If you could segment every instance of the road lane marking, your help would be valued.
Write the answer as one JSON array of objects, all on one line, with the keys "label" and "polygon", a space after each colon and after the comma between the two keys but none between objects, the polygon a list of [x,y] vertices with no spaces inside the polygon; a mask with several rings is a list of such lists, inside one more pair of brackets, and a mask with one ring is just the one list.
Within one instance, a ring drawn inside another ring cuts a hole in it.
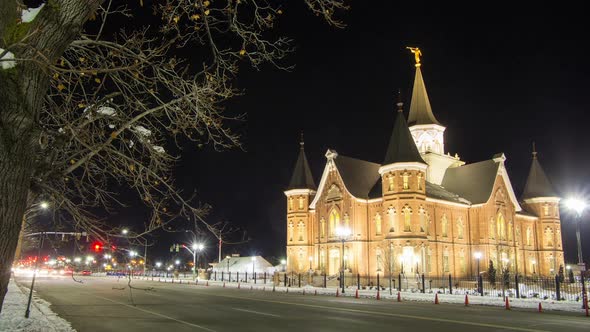
[{"label": "road lane marking", "polygon": [[392,313],[380,312],[373,312],[364,310],[317,305],[280,301],[259,299],[255,298],[235,296],[215,294],[207,293],[205,294],[212,296],[222,297],[236,299],[248,300],[271,303],[297,306],[315,308],[326,309],[338,311],[350,312],[381,316],[386,316],[410,319],[448,323],[473,326],[484,327],[498,329],[504,329],[516,331],[531,332],[550,332],[547,330],[543,330],[520,327],[516,327],[487,323],[483,323],[463,321],[450,319],[418,316],[414,315]]},{"label": "road lane marking", "polygon": [[181,320],[162,314],[155,312],[150,310],[144,309],[124,303],[109,299],[105,297],[100,296],[89,293],[86,293],[92,296],[106,300],[110,302],[125,306],[140,311],[158,316],[187,325],[193,327],[199,328],[208,331],[215,332],[217,331],[202,326]]},{"label": "road lane marking", "polygon": [[234,310],[251,313],[262,315],[275,317],[280,318],[281,316],[273,314],[266,313],[257,311],[243,309],[237,308],[231,308]]}]

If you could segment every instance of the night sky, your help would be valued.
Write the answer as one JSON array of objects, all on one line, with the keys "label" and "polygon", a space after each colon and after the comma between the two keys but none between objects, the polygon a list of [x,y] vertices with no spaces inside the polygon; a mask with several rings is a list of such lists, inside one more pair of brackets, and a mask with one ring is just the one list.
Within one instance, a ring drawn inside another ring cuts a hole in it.
[{"label": "night sky", "polygon": [[[297,66],[292,72],[280,71],[269,66],[257,72],[244,67],[237,83],[247,93],[227,104],[230,113],[247,113],[247,121],[235,125],[243,135],[244,151],[236,150],[219,153],[206,148],[202,150],[186,146],[175,175],[186,192],[197,191],[201,200],[214,208],[207,221],[226,220],[245,229],[251,240],[245,245],[224,248],[224,256],[235,251],[244,255],[259,254],[273,260],[284,256],[286,223],[284,190],[288,184],[298,151],[300,132],[305,133],[305,149],[317,185],[325,163],[324,155],[328,147],[337,150],[339,154],[375,162],[382,162],[395,117],[397,90],[401,89],[406,117],[408,111],[414,75],[414,59],[405,46],[419,46],[422,51],[422,71],[435,117],[446,127],[445,149],[468,163],[489,159],[496,153],[503,152],[507,155],[506,166],[518,197],[523,190],[531,160],[531,145],[535,140],[540,162],[556,189],[564,197],[570,193],[585,193],[590,200],[590,158],[588,141],[589,82],[590,66],[583,51],[587,42],[588,20],[573,8],[550,8],[520,11],[508,7],[456,8],[419,5],[415,2],[353,1],[349,12],[343,18],[349,26],[342,30],[332,28],[305,10],[303,1],[285,1],[284,13],[277,28],[281,33],[295,39],[297,50],[287,61]],[[576,245],[571,216],[562,209],[562,223],[566,262],[576,262]],[[172,241],[187,241],[189,237],[179,234],[158,234],[158,246],[151,249],[158,258],[166,258]],[[590,257],[590,218],[586,218],[582,236],[586,257]],[[119,217],[132,224],[140,221],[142,214],[132,207]],[[217,259],[215,240],[208,240],[208,260]]]}]

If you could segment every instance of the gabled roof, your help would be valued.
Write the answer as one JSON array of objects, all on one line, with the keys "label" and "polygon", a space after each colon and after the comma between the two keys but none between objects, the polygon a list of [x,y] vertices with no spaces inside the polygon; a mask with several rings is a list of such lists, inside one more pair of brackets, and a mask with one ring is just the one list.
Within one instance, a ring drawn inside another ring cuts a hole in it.
[{"label": "gabled roof", "polygon": [[383,165],[387,165],[400,162],[418,162],[426,164],[420,155],[407,124],[404,116],[400,109],[397,114],[391,137],[389,143]]},{"label": "gabled roof", "polygon": [[496,177],[499,170],[500,163],[493,160],[486,160],[484,161],[447,169],[441,185],[447,190],[467,199],[473,204],[478,204],[487,202],[492,192]]},{"label": "gabled roof", "polygon": [[420,67],[418,66],[416,70],[409,115],[408,119],[408,123],[410,126],[417,125],[432,124],[441,125],[434,116],[429,100],[424,81],[422,76]]},{"label": "gabled roof", "polygon": [[369,193],[377,181],[381,178],[378,171],[380,166],[379,164],[340,155],[333,159],[347,190],[355,197],[365,199],[369,198]]},{"label": "gabled roof", "polygon": [[451,202],[465,204],[470,205],[471,203],[470,201],[462,197],[455,193],[449,191],[445,188],[439,185],[426,181],[426,196],[430,198],[438,199]]},{"label": "gabled roof", "polygon": [[535,152],[533,152],[533,158],[526,183],[522,196],[522,199],[526,199],[538,197],[558,197],[558,195],[549,181],[538,160]]},{"label": "gabled roof", "polygon": [[301,146],[298,158],[295,165],[294,170],[287,190],[294,189],[311,189],[315,190],[316,188],[310,168],[305,154],[304,148],[304,144],[302,141],[300,144]]}]

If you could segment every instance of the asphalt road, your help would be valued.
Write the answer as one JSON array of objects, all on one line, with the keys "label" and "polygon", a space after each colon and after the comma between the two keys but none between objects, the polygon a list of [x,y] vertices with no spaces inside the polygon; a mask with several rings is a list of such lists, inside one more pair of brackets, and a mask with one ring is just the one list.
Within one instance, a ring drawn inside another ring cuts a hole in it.
[{"label": "asphalt road", "polygon": [[[137,288],[130,291],[126,279],[86,277],[81,284],[66,278],[38,278],[35,287],[38,296],[52,303],[52,310],[70,322],[77,331],[123,331],[127,332],[142,331],[258,331],[422,331],[434,330],[438,332],[453,331],[590,331],[590,319],[573,313],[555,312],[538,313],[533,311],[477,306],[407,302],[398,303],[390,300],[360,299],[326,296],[319,296],[228,288],[172,284],[133,280],[132,285]],[[16,279],[19,283],[27,285],[27,279]]]}]

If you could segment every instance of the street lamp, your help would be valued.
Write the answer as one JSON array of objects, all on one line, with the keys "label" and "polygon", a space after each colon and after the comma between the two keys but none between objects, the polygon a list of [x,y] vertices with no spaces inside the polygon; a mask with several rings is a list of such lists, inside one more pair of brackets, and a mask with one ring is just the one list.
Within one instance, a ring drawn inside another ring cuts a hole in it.
[{"label": "street lamp", "polygon": [[475,252],[474,255],[475,260],[476,258],[477,264],[477,274],[479,277],[480,273],[480,261],[482,257],[482,253],[480,252]]},{"label": "street lamp", "polygon": [[40,203],[40,207],[43,209],[48,209],[49,205],[49,203],[45,201],[44,201]]},{"label": "street lamp", "polygon": [[201,251],[204,249],[204,245],[200,243],[193,243],[191,247],[191,248],[189,248],[184,245],[182,246],[186,249],[193,255],[193,267],[192,271],[193,275],[193,280],[195,277],[195,272],[197,268],[198,263],[197,260],[198,260],[197,251]]},{"label": "street lamp", "polygon": [[351,233],[350,228],[338,226],[335,230],[335,233],[338,238],[340,238],[341,242],[341,252],[342,250],[341,259],[341,276],[340,280],[342,293],[346,292],[345,291],[344,274],[344,243],[350,235]]},{"label": "street lamp", "polygon": [[580,228],[581,218],[584,211],[587,206],[586,202],[581,199],[577,198],[570,198],[565,201],[566,207],[576,213],[576,232],[578,255],[578,264],[580,267],[581,271],[585,271],[585,265],[583,261],[582,252],[580,232]]},{"label": "street lamp", "polygon": [[531,262],[533,269],[533,274],[536,274],[536,268],[535,270],[536,260],[532,259],[534,260],[531,260]]},{"label": "street lamp", "polygon": [[128,233],[128,229],[125,228],[126,229],[124,229],[120,232],[124,235],[127,235]]},{"label": "street lamp", "polygon": [[286,270],[286,260],[284,259],[283,258],[280,262],[282,266],[283,264],[283,272],[287,271]]}]

